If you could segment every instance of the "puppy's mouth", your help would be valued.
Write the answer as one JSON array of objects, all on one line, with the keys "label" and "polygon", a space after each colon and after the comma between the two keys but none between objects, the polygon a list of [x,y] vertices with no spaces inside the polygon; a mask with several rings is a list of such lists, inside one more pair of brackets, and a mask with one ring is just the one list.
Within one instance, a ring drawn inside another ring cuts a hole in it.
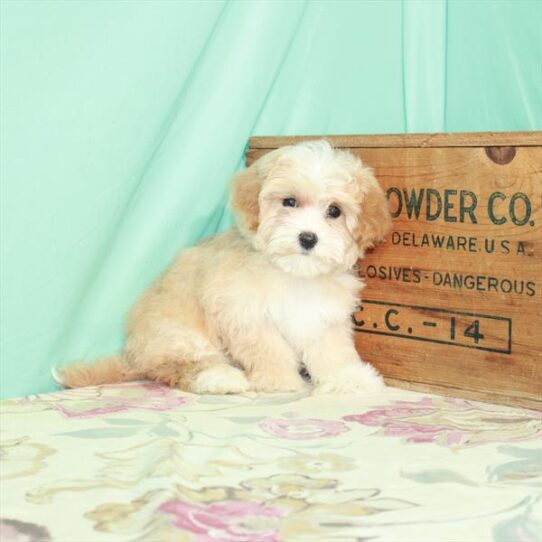
[{"label": "puppy's mouth", "polygon": [[295,276],[308,277],[312,277],[328,273],[332,270],[333,266],[328,262],[323,261],[313,253],[307,251],[305,252],[299,252],[287,255],[280,256],[276,256],[272,259],[274,264],[284,271]]},{"label": "puppy's mouth", "polygon": [[304,258],[309,258],[318,259],[319,257],[318,253],[317,252],[314,248],[308,249],[301,247],[298,248],[298,249],[286,255],[287,256],[295,257],[300,256]]}]

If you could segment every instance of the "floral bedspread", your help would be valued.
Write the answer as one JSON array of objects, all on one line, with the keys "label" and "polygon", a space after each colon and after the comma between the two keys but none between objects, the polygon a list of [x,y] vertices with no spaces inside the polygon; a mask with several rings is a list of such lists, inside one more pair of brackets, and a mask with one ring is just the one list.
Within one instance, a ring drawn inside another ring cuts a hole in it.
[{"label": "floral bedspread", "polygon": [[372,396],[312,396],[308,393],[279,395],[195,396],[146,382],[66,391],[2,402],[1,508],[0,541],[44,541],[71,542],[132,541],[197,542],[358,542],[362,541],[391,542],[529,542],[542,539],[541,513],[542,423],[541,413],[391,389]]}]

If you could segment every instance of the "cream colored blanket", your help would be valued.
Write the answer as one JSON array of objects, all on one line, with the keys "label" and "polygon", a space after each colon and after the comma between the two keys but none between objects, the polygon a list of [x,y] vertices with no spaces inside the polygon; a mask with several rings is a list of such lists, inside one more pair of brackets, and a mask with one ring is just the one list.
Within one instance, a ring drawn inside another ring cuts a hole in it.
[{"label": "cream colored blanket", "polygon": [[133,541],[202,542],[355,542],[360,541],[393,542],[533,542],[541,539],[542,418],[541,413],[390,389],[378,396],[312,396],[308,394],[225,396],[194,396],[147,382],[67,391],[2,402],[1,524],[0,541],[115,542]]}]

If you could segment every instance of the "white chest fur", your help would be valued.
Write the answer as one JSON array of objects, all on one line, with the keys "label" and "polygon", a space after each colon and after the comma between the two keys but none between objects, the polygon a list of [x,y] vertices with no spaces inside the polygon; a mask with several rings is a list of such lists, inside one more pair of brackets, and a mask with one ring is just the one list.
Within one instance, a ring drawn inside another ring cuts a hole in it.
[{"label": "white chest fur", "polygon": [[266,303],[269,317],[292,347],[298,350],[303,350],[306,344],[311,342],[325,331],[326,327],[339,322],[343,323],[349,316],[353,309],[359,288],[359,284],[356,279],[346,274],[338,277],[318,277],[313,279],[289,277],[277,282],[273,295],[267,296]]}]

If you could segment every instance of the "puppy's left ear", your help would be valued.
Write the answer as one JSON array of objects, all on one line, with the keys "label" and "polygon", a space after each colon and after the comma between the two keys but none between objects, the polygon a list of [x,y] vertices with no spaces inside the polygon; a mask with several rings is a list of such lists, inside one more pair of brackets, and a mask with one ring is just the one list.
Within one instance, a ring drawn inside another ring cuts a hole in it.
[{"label": "puppy's left ear", "polygon": [[363,257],[365,250],[371,247],[377,242],[382,241],[391,228],[392,223],[390,210],[388,201],[384,191],[375,177],[371,169],[361,165],[356,171],[355,176],[360,193],[360,211],[358,217],[358,226],[356,234],[356,238],[360,251],[360,257]]}]

